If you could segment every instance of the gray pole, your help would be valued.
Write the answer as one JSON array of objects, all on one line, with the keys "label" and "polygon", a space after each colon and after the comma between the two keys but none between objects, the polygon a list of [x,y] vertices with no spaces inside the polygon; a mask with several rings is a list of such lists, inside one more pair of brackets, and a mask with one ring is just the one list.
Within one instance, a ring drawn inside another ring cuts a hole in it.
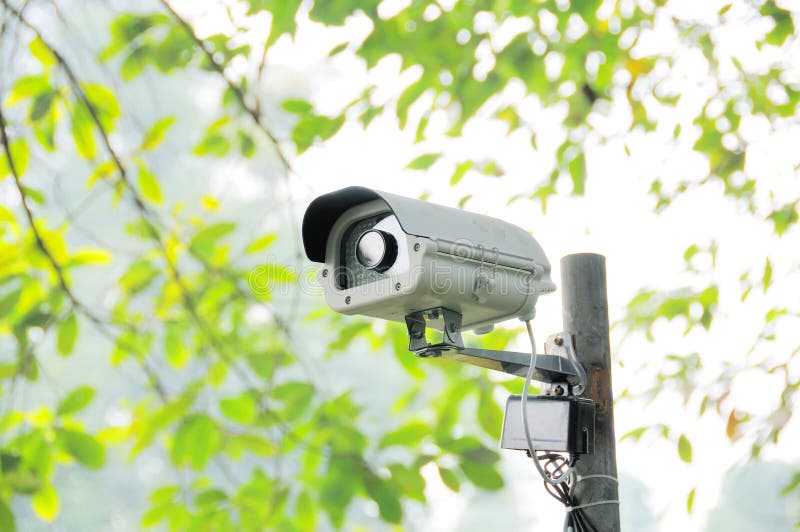
[{"label": "gray pole", "polygon": [[[576,355],[587,373],[587,388],[583,395],[594,400],[597,405],[594,452],[580,457],[574,469],[581,478],[590,475],[607,475],[617,479],[611,374],[608,307],[605,260],[603,255],[585,253],[565,256],[561,260],[561,282],[564,330],[571,333],[575,340]],[[595,477],[577,483],[575,495],[578,505],[619,499],[617,483],[607,478]],[[583,512],[590,524],[600,532],[620,532],[619,504],[601,504],[585,508]]]}]

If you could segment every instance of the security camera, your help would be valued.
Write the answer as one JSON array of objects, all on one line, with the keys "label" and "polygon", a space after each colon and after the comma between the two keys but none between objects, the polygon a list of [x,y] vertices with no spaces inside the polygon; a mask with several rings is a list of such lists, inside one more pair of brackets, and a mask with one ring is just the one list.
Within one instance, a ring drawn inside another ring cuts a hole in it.
[{"label": "security camera", "polygon": [[[362,187],[349,187],[317,197],[309,206],[304,217],[302,229],[305,252],[309,259],[322,264],[317,275],[328,305],[340,313],[361,315],[406,323],[409,315],[436,309],[447,309],[460,315],[459,329],[486,332],[499,322],[513,318],[532,319],[539,295],[553,292],[556,288],[550,278],[550,263],[536,240],[521,228],[497,219],[465,211]],[[442,328],[445,324],[429,313],[432,327]]]},{"label": "security camera", "polygon": [[[591,452],[594,426],[594,402],[576,397],[586,386],[586,375],[574,352],[574,344],[568,331],[549,336],[544,354],[537,356],[530,324],[539,295],[555,291],[550,275],[550,264],[536,240],[521,228],[497,219],[362,187],[349,187],[315,198],[305,213],[302,229],[305,252],[310,260],[322,264],[317,275],[328,305],[336,311],[407,323],[410,350],[420,357],[444,357],[526,378],[523,395],[510,397],[506,412],[523,413],[507,415],[503,430],[502,447],[513,449],[528,449],[531,454],[542,448],[579,454]],[[464,347],[461,330],[489,331],[496,323],[515,317],[527,321],[532,350],[531,354]],[[531,378],[547,383],[544,397],[528,398],[526,389]],[[534,437],[526,422],[529,416],[537,418],[542,434]],[[432,330],[442,331],[441,340],[431,343],[427,333]]]}]

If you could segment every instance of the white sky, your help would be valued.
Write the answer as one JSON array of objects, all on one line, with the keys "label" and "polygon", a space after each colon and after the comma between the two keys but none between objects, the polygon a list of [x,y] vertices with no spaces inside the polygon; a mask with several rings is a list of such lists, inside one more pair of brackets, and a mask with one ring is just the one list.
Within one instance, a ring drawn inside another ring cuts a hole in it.
[{"label": "white sky", "polygon": [[[698,135],[690,120],[712,92],[701,55],[684,51],[676,52],[675,77],[667,88],[683,95],[676,113],[660,113],[658,131],[652,135],[634,134],[626,138],[632,155],[627,157],[621,140],[589,149],[586,197],[566,197],[570,187],[568,178],[558,184],[565,197],[551,198],[546,216],[537,205],[524,199],[507,207],[510,196],[532,190],[550,174],[554,151],[563,137],[559,110],[543,109],[533,97],[519,105],[524,118],[537,126],[539,152],[532,151],[529,137],[521,132],[506,136],[506,125],[490,119],[490,111],[466,127],[462,139],[445,138],[446,116],[434,114],[426,143],[415,146],[413,127],[401,132],[392,113],[377,118],[365,132],[358,123],[349,123],[333,139],[293,160],[299,175],[292,194],[301,203],[319,194],[350,185],[363,185],[413,197],[429,191],[431,201],[454,206],[465,194],[474,194],[465,208],[504,219],[534,233],[553,264],[553,279],[559,282],[558,259],[571,252],[590,251],[606,255],[612,320],[622,319],[625,303],[642,287],[670,288],[699,282],[683,273],[683,250],[690,244],[706,245],[713,239],[719,243],[718,265],[712,279],[720,285],[721,307],[710,334],[682,335],[685,323],[657,323],[655,344],[633,337],[619,348],[619,330],[611,332],[615,355],[627,365],[614,368],[614,391],[650,384],[653,371],[636,371],[642,361],[657,359],[668,353],[700,353],[704,366],[701,382],[712,381],[726,360],[740,364],[761,330],[764,313],[775,304],[797,309],[800,291],[797,258],[800,241],[797,229],[777,239],[762,218],[783,198],[800,197],[800,182],[796,175],[800,129],[794,127],[771,133],[764,119],[743,119],[742,130],[749,142],[747,175],[758,178],[760,217],[749,216],[742,207],[722,199],[721,186],[713,184],[684,195],[660,217],[653,214],[654,200],[646,194],[652,177],[660,176],[666,184],[706,175],[708,163],[690,149]],[[747,443],[730,444],[724,433],[724,420],[711,413],[697,420],[697,400],[684,407],[678,395],[663,396],[649,406],[620,402],[615,412],[617,436],[641,425],[664,422],[691,437],[695,460],[690,466],[680,462],[674,445],[646,435],[639,444],[621,443],[617,449],[620,472],[639,478],[652,491],[651,508],[662,517],[661,530],[702,530],[709,510],[717,503],[720,484],[727,469],[748,455]],[[369,23],[355,17],[342,29],[326,29],[307,21],[301,23],[294,43],[283,37],[271,52],[263,95],[276,103],[284,97],[296,97],[299,85],[319,111],[335,113],[371,83],[379,86],[378,98],[393,99],[417,74],[412,70],[400,74],[398,58],[387,58],[371,73],[349,51],[329,60],[326,52],[343,41],[358,43],[369,31]],[[506,471],[514,471],[513,493],[543,509],[535,515],[542,530],[556,530],[563,520],[563,510],[545,494],[535,471],[520,453],[503,453]],[[763,33],[770,28],[759,21],[735,22],[715,33],[725,57],[734,55],[749,69],[757,70],[778,51],[769,47],[759,52],[741,32]],[[780,381],[753,374],[737,379],[732,403],[756,413],[767,413],[776,402]],[[443,488],[435,475],[428,475],[430,520],[425,530],[452,530],[464,505],[462,497]],[[454,161],[494,157],[506,171],[502,180],[469,173],[455,189],[448,185]],[[765,296],[756,286],[746,304],[740,303],[740,274],[752,268],[751,279],[760,280],[766,254],[772,258],[776,285]],[[541,299],[535,324],[540,339],[561,328],[559,293]],[[797,323],[786,322],[779,331],[779,340],[755,350],[754,359],[789,353],[798,343]],[[724,2],[690,2],[672,2],[672,13],[713,23]],[[800,432],[796,419],[785,429],[780,448],[766,451],[764,456],[797,463]],[[182,1],[177,8],[197,21],[201,31],[211,31],[224,19],[194,2]],[[675,46],[675,35],[660,21],[653,32],[641,41],[641,53]],[[411,159],[426,152],[444,152],[446,156],[425,173],[402,170]],[[605,132],[623,131],[628,121],[623,105],[616,105],[598,127]],[[512,85],[497,98],[498,102],[520,102],[522,90]],[[685,514],[686,495],[693,486],[699,486],[693,516]],[[414,124],[429,100],[413,105],[409,124]],[[681,122],[684,132],[676,143],[670,138],[675,124]],[[797,75],[800,56],[796,47],[791,55]],[[737,5],[728,13],[735,19],[742,6]],[[268,14],[259,20],[268,28]],[[792,374],[800,374],[797,360]]]}]

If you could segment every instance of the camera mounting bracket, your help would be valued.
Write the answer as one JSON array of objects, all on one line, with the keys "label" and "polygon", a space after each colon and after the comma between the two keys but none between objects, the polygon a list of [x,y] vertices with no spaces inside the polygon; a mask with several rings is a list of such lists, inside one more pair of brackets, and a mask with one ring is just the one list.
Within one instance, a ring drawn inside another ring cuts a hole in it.
[{"label": "camera mounting bracket", "polygon": [[[465,347],[461,334],[461,315],[457,312],[446,308],[438,307],[408,314],[405,318],[409,339],[409,350],[419,357],[440,357],[506,373],[524,378],[530,366],[531,354],[518,352],[482,349]],[[585,386],[585,373],[580,365],[575,363],[574,348],[571,335],[565,331],[550,336],[546,344],[546,353],[537,355],[532,379],[549,384],[546,393],[571,395],[575,390],[579,395]],[[429,343],[425,333],[429,328],[439,329],[443,331],[442,342]]]}]

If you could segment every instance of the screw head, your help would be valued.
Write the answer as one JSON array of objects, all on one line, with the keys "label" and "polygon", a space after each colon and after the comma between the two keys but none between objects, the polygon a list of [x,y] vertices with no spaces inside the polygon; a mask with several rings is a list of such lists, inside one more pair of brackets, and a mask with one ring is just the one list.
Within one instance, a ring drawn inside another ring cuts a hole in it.
[{"label": "screw head", "polygon": [[399,291],[401,288],[401,283],[397,282],[399,283],[396,283],[394,288],[395,288],[396,291]]},{"label": "screw head", "polygon": [[414,251],[419,251],[421,246],[420,245],[419,243],[415,243],[413,247]]},{"label": "screw head", "polygon": [[347,296],[345,299],[345,303],[349,305],[351,302],[351,296]]},{"label": "screw head", "polygon": [[564,342],[563,338],[559,335],[554,338],[554,344],[558,346],[562,346],[564,343]]},{"label": "screw head", "polygon": [[564,394],[564,390],[562,386],[556,386],[553,391],[554,391],[554,394],[558,396],[562,396]]},{"label": "screw head", "polygon": [[325,278],[327,277],[329,273],[328,269],[323,269],[322,272],[322,277]]}]

